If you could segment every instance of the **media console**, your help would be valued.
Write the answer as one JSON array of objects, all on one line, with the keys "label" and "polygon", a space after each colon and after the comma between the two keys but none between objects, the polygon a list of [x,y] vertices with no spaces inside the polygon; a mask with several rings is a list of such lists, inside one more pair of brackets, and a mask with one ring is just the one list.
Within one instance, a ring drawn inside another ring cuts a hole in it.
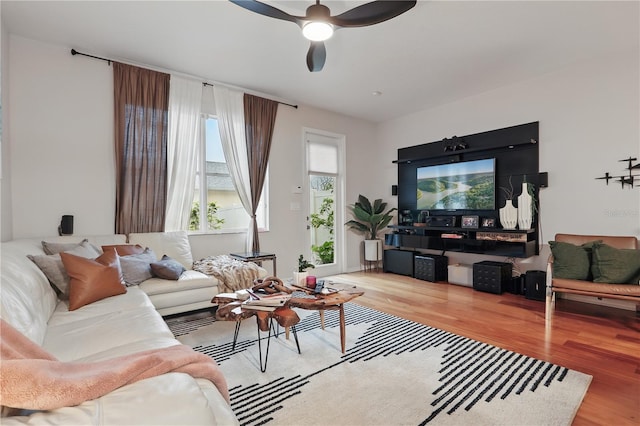
[{"label": "media console", "polygon": [[537,231],[533,229],[529,230],[507,230],[492,228],[483,228],[473,229],[457,227],[434,227],[393,225],[388,227],[394,230],[394,233],[385,235],[385,245],[400,248],[441,250],[445,252],[461,252],[483,254],[495,256],[525,258],[538,254]]}]

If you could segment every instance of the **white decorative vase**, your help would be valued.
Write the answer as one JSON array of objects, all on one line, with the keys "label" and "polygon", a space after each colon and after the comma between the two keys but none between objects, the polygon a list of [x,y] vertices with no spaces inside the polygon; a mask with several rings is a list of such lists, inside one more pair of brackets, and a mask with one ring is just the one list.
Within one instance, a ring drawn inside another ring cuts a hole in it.
[{"label": "white decorative vase", "polygon": [[294,283],[299,286],[306,287],[306,279],[308,275],[308,271],[300,272],[294,271],[293,274],[293,279]]},{"label": "white decorative vase", "polygon": [[513,206],[513,200],[507,199],[505,205],[505,206],[499,209],[500,222],[503,228],[507,230],[515,230],[518,223],[518,208]]},{"label": "white decorative vase", "polygon": [[378,238],[374,240],[364,240],[364,257],[365,261],[378,261],[382,259],[382,242]]},{"label": "white decorative vase", "polygon": [[533,202],[532,197],[529,193],[528,188],[528,183],[524,182],[522,184],[522,192],[520,196],[518,196],[518,211],[517,209],[518,225],[519,229],[523,230],[527,230],[531,229],[532,220],[533,216]]}]

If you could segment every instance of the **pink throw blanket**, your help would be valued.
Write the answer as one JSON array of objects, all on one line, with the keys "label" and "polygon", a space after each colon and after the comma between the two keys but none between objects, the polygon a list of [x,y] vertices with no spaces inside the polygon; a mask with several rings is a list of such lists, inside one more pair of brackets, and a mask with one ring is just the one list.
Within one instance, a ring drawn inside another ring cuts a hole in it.
[{"label": "pink throw blanket", "polygon": [[184,345],[179,345],[140,352],[103,361],[82,363],[70,362],[61,362],[19,332],[5,321],[0,319],[0,406],[37,410],[46,410],[77,405],[85,401],[95,399],[125,385],[168,372],[183,372],[197,378],[205,378],[213,382],[225,399],[229,402],[229,395],[226,381],[214,360]]}]

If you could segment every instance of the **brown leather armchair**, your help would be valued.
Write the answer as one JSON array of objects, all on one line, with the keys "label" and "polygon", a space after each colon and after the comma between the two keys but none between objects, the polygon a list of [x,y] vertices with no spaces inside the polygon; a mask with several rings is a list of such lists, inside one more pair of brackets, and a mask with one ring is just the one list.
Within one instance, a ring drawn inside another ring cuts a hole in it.
[{"label": "brown leather armchair", "polygon": [[[553,278],[553,256],[550,255],[547,267],[546,295],[545,318],[548,320],[555,306],[555,297],[556,293],[567,293],[591,296],[599,298],[608,298],[626,300],[631,300],[636,302],[636,310],[640,312],[640,285],[634,284],[620,284],[598,283],[587,281],[567,279]],[[555,241],[560,242],[564,242],[576,245],[581,245],[596,240],[601,240],[606,244],[615,248],[622,249],[638,249],[638,239],[633,236],[606,236],[590,235],[556,234]]]}]

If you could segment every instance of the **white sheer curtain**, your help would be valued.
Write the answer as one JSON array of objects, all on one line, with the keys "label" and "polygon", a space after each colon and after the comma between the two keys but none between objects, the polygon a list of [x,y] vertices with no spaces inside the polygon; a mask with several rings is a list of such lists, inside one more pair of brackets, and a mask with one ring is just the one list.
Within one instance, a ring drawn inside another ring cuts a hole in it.
[{"label": "white sheer curtain", "polygon": [[186,79],[171,74],[170,83],[168,118],[167,173],[167,199],[165,225],[165,231],[188,230],[190,217],[194,195],[196,170],[198,150],[198,138],[200,127],[201,108],[203,87],[202,82]]},{"label": "white sheer curtain", "polygon": [[[249,171],[245,129],[243,93],[218,85],[214,85],[214,97],[222,146],[231,177],[243,206],[248,215],[252,215],[252,203]],[[246,239],[246,251],[251,253],[253,242],[253,218],[249,223]]]}]

